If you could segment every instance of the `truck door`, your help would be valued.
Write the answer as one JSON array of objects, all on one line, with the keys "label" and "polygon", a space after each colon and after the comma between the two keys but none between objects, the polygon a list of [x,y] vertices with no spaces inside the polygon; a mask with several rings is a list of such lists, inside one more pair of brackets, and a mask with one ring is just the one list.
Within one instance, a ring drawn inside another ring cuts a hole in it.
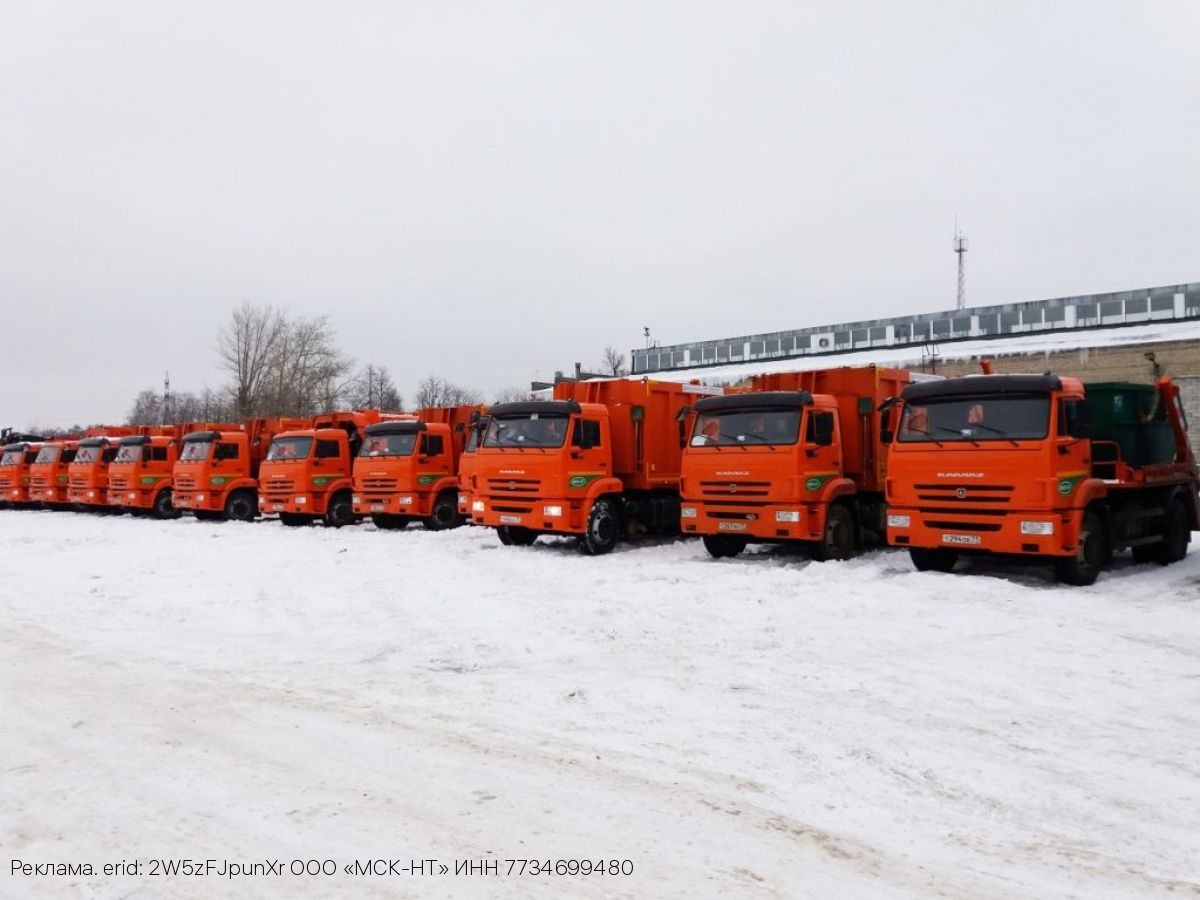
[{"label": "truck door", "polygon": [[449,443],[444,435],[421,432],[417,461],[419,468],[417,476],[417,488],[422,491],[429,491],[435,481],[452,474],[453,468]]},{"label": "truck door", "polygon": [[802,489],[802,496],[809,496],[817,494],[826,481],[842,474],[841,446],[837,415],[833,411],[809,408],[806,414],[804,438],[804,467]]},{"label": "truck door", "polygon": [[600,421],[595,419],[577,418],[574,422],[570,439],[570,449],[567,470],[567,483],[569,489],[585,488],[589,483],[597,478],[608,477],[611,473],[611,451],[604,443],[604,430]]}]

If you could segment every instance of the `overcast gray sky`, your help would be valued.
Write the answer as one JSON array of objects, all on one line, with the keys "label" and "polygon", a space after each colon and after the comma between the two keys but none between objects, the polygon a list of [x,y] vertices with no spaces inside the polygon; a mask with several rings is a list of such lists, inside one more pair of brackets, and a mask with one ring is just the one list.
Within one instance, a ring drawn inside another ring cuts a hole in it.
[{"label": "overcast gray sky", "polygon": [[221,385],[214,332],[242,300],[268,302],[298,314],[330,314],[342,347],[360,361],[387,364],[406,395],[430,371],[488,391],[599,359],[606,344],[640,346],[643,324],[663,343],[951,307],[956,286],[951,236],[956,212],[969,236],[968,301],[974,305],[1199,280],[1200,218],[1200,2],[925,3],[481,2],[71,2],[0,0],[0,332],[6,373],[0,381],[0,424],[121,421],[134,394],[170,373],[177,390]]}]

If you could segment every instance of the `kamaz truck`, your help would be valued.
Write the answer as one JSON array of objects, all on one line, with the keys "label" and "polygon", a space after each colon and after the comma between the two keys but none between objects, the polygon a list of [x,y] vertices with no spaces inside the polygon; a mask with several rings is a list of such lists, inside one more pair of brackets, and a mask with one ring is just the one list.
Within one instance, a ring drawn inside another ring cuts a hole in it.
[{"label": "kamaz truck", "polygon": [[31,468],[45,443],[40,440],[21,440],[5,444],[0,451],[0,508],[7,506],[17,508],[30,506],[33,502],[31,495],[32,477]]},{"label": "kamaz truck", "polygon": [[916,569],[948,572],[967,555],[998,555],[1053,562],[1059,580],[1074,585],[1090,585],[1117,552],[1129,549],[1137,562],[1173,563],[1185,557],[1193,530],[1200,526],[1199,480],[1177,386],[1166,376],[1155,384],[1109,383],[1085,384],[1075,378],[1046,374],[969,376],[909,385],[903,392],[886,485],[888,541],[908,549]]}]

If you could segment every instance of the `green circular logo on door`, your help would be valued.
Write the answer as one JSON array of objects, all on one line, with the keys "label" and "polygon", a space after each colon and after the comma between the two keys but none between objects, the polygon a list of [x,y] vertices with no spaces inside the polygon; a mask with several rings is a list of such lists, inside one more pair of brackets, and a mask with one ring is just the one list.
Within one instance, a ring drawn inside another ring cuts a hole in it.
[{"label": "green circular logo on door", "polygon": [[806,480],[805,485],[805,489],[810,492],[814,492],[820,489],[822,482],[820,478],[813,477]]},{"label": "green circular logo on door", "polygon": [[1074,481],[1070,480],[1063,480],[1059,482],[1058,491],[1061,495],[1066,495],[1070,494],[1074,486]]},{"label": "green circular logo on door", "polygon": [[588,477],[578,475],[570,478],[568,482],[569,486],[573,488],[580,488],[586,486],[588,482]]}]

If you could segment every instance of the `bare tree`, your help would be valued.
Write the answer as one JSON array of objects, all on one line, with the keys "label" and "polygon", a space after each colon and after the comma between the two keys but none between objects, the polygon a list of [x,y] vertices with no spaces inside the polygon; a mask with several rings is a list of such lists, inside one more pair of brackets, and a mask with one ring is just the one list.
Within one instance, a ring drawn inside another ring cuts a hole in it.
[{"label": "bare tree", "polygon": [[451,406],[463,404],[477,404],[483,402],[483,395],[478,391],[456,385],[436,375],[431,375],[419,382],[416,398],[416,408]]},{"label": "bare tree", "polygon": [[219,331],[218,338],[218,352],[224,366],[231,374],[233,381],[229,389],[234,413],[239,419],[264,414],[267,387],[277,370],[281,343],[289,330],[285,316],[268,305],[247,302],[233,312],[230,322]]},{"label": "bare tree", "polygon": [[529,396],[529,391],[516,387],[507,387],[494,392],[493,397],[493,403],[500,403],[527,400]]},{"label": "bare tree", "polygon": [[394,411],[401,411],[403,407],[403,398],[392,380],[386,367],[369,364],[362,367],[348,385],[345,399],[352,408],[375,408]]},{"label": "bare tree", "polygon": [[626,374],[626,355],[610,345],[605,348],[603,360],[601,367],[602,371],[615,377],[619,377]]}]

